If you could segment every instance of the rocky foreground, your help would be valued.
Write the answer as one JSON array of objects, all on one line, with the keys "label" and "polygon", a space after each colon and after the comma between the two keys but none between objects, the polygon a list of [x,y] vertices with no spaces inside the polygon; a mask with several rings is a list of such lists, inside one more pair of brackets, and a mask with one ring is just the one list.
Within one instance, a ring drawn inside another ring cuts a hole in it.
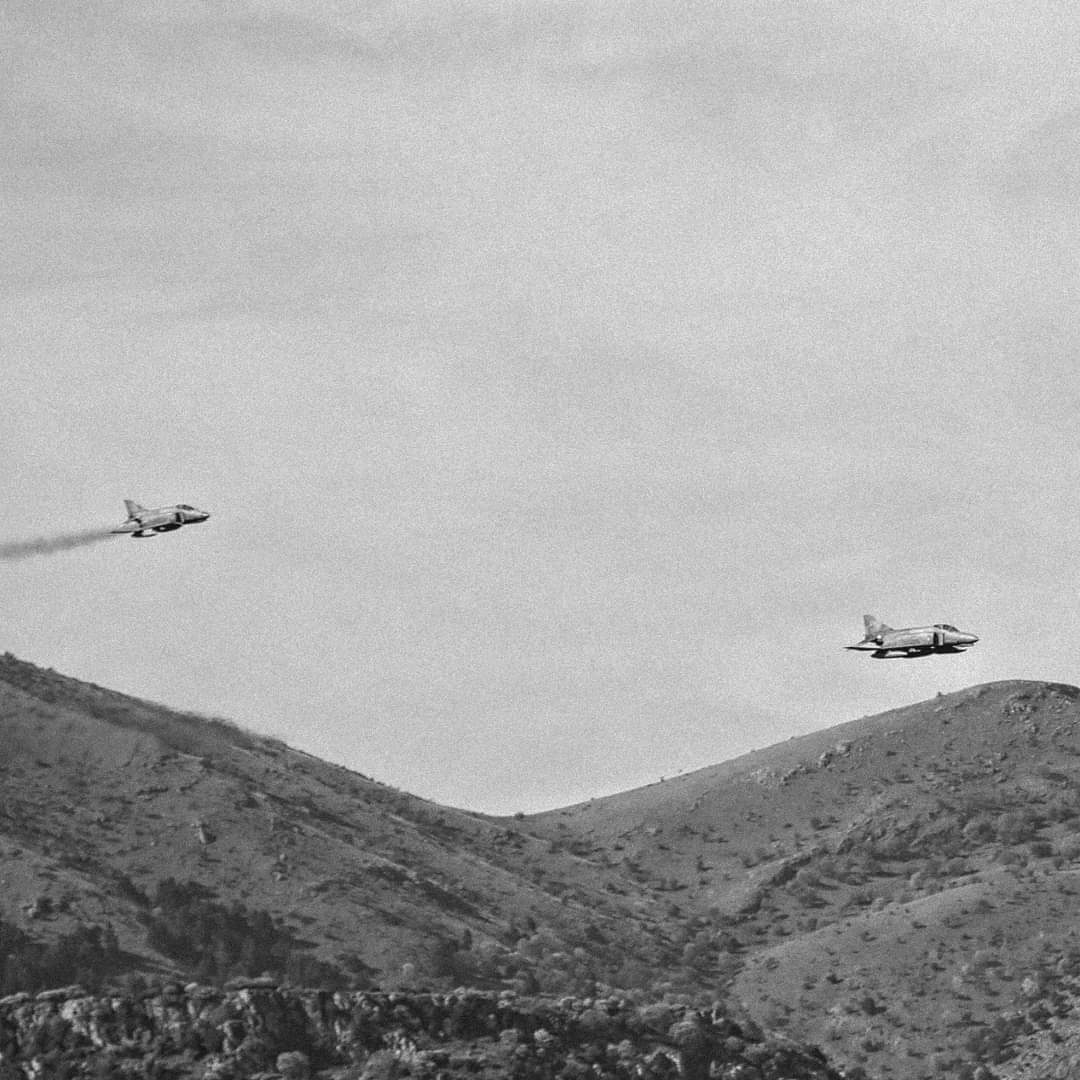
[{"label": "rocky foreground", "polygon": [[476,1080],[551,1078],[613,1080],[684,1077],[693,1080],[839,1080],[844,1075],[829,1066],[820,1052],[768,1035],[751,1021],[729,1017],[719,1005],[705,1012],[680,1005],[636,1005],[619,998],[553,1000],[466,990],[447,992],[331,992],[291,989],[251,983],[232,989],[173,984],[144,995],[89,994],[77,987],[0,998],[0,1080],[72,1080],[84,1077],[223,1080],[306,1080],[388,1080],[403,1076],[441,1080],[467,1076]]}]

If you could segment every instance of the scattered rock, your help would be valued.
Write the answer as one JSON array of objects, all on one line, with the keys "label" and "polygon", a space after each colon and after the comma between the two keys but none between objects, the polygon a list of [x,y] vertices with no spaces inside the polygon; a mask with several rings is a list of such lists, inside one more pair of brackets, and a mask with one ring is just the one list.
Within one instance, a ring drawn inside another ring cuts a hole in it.
[{"label": "scattered rock", "polygon": [[522,998],[473,990],[432,993],[294,990],[267,986],[263,980],[245,980],[243,986],[224,991],[202,986],[171,984],[154,995],[139,997],[116,994],[89,996],[78,985],[0,999],[0,1062],[30,1077],[43,1053],[70,1076],[112,1075],[113,1062],[121,1056],[137,1070],[136,1057],[146,1064],[183,1054],[186,1075],[223,1080],[306,1080],[349,1076],[385,1080],[398,1076],[478,1077],[615,1076],[705,1080],[711,1075],[784,1077],[788,1080],[841,1080],[819,1052],[763,1033],[755,1024],[727,1016],[719,1004],[704,1012],[682,1005],[637,1006],[618,998]]}]

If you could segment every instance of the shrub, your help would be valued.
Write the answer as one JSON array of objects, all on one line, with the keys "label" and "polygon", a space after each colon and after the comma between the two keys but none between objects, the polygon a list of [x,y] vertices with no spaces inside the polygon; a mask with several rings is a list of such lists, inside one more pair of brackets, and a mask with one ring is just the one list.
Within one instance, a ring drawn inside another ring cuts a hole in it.
[{"label": "shrub", "polygon": [[253,976],[265,973],[301,985],[317,985],[330,990],[352,985],[352,980],[334,965],[314,957],[302,947],[291,931],[266,912],[237,903],[226,906],[216,902],[205,887],[195,882],[180,883],[170,878],[158,883],[151,910],[142,916],[150,947],[182,965],[188,974],[202,981],[219,982],[233,976]]},{"label": "shrub", "polygon": [[996,829],[997,840],[1002,844],[1013,845],[1033,839],[1036,829],[1037,818],[1028,811],[1012,811],[1001,815],[997,820]]},{"label": "shrub", "polygon": [[993,821],[988,815],[982,814],[966,822],[962,830],[962,836],[971,843],[981,843],[993,839],[997,831]]},{"label": "shrub", "polygon": [[69,933],[48,944],[35,941],[19,929],[0,920],[0,991],[7,993],[22,991],[33,992],[50,987],[77,983],[92,991],[125,966],[127,958],[120,948],[116,935],[111,928],[94,925],[81,925]]}]

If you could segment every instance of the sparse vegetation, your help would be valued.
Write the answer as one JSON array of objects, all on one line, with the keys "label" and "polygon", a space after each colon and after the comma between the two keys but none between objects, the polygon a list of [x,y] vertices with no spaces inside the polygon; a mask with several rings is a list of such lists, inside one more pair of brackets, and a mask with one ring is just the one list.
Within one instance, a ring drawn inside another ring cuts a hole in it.
[{"label": "sparse vegetation", "polygon": [[[874,718],[758,752],[745,762],[562,811],[491,819],[439,807],[251,736],[250,744],[193,716],[173,724],[163,709],[22,666],[14,682],[36,696],[4,699],[5,666],[0,663],[0,717],[24,749],[0,762],[5,791],[0,837],[11,896],[3,931],[5,989],[77,980],[91,986],[163,963],[178,977],[221,982],[264,974],[298,984],[399,988],[472,986],[500,992],[701,1004],[725,993],[794,1037],[827,1046],[856,1075],[908,1078],[994,1072],[1034,1040],[1051,1041],[1080,986],[1071,929],[1079,917],[1077,800],[1071,786],[1080,749],[1080,702],[1049,687],[1010,685],[943,697],[883,720]],[[598,1063],[572,1054],[568,1076]],[[61,715],[65,738],[42,741]]]},{"label": "sparse vegetation", "polygon": [[80,926],[68,933],[48,941],[39,941],[10,924],[0,921],[0,993],[10,994],[22,991],[33,992],[62,985],[77,984],[92,990],[98,989],[111,977],[125,970],[131,964],[131,958],[122,951],[115,933],[111,928],[94,925]]}]

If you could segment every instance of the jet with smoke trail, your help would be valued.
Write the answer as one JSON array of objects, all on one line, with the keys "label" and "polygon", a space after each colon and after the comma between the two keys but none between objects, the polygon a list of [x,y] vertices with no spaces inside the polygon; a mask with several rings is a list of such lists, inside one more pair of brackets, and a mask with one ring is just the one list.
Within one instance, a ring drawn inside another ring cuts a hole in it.
[{"label": "jet with smoke trail", "polygon": [[116,534],[127,534],[137,538],[152,536],[181,528],[184,524],[204,522],[211,515],[186,504],[148,509],[130,500],[125,500],[129,518],[118,528],[86,530],[30,540],[0,543],[0,562],[48,555],[101,542]]},{"label": "jet with smoke trail", "polygon": [[112,537],[112,532],[108,529],[95,529],[21,541],[0,543],[0,561],[12,561],[48,555],[101,542]]}]

